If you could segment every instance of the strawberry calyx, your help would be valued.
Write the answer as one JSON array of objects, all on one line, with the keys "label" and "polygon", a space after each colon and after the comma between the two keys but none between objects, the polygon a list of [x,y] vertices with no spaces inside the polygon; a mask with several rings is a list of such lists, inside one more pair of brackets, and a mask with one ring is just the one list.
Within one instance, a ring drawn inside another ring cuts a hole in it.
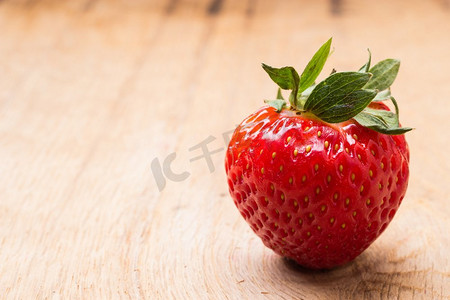
[{"label": "strawberry calyx", "polygon": [[[321,72],[330,53],[332,39],[331,38],[317,50],[300,76],[292,66],[274,68],[263,63],[262,67],[279,87],[276,99],[264,101],[269,105],[273,107],[279,112],[288,106],[281,93],[281,89],[291,91],[289,98],[289,109],[302,113],[312,114],[321,120],[328,123],[338,123],[353,119],[361,125],[381,133],[393,135],[402,134],[413,129],[408,127],[400,127],[398,115],[399,114],[397,102],[391,95],[390,88],[398,73],[401,61],[394,59],[386,59],[371,67],[371,54],[370,49],[368,61],[357,72],[338,72],[334,70],[327,78],[317,84],[314,83]],[[383,101],[391,100],[395,107],[395,112],[369,108],[369,104],[374,101]]]}]

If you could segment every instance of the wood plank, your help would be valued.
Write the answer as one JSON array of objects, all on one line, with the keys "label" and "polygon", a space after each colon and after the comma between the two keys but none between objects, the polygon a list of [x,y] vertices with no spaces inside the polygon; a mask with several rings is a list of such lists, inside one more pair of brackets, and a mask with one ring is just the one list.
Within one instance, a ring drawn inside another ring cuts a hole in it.
[{"label": "wood plank", "polygon": [[[414,1],[404,2],[316,1],[200,1],[177,0],[159,1],[5,1],[0,2],[0,130],[0,296],[5,298],[120,298],[307,299],[450,299],[449,228],[449,162],[446,151],[449,146],[447,98],[450,92],[446,70],[450,65],[449,51],[450,11],[447,1]],[[317,47],[332,34],[336,50],[325,68],[348,69],[358,67],[366,60],[366,46],[371,48],[375,61],[390,56],[402,59],[400,74],[394,86],[394,92],[401,104],[402,122],[418,129],[408,135],[412,156],[410,186],[402,207],[384,234],[365,252],[352,263],[329,272],[315,272],[298,269],[265,248],[241,218],[228,194],[223,166],[223,150],[211,156],[215,170],[211,171],[204,160],[189,161],[202,152],[188,150],[211,136],[215,138],[208,146],[212,150],[225,148],[224,135],[276,91],[260,67],[260,63],[304,65]],[[174,151],[177,155],[172,168],[177,172],[191,172],[186,180],[175,182],[167,179],[165,188],[160,192],[152,172],[152,162],[156,157],[161,161]]]}]

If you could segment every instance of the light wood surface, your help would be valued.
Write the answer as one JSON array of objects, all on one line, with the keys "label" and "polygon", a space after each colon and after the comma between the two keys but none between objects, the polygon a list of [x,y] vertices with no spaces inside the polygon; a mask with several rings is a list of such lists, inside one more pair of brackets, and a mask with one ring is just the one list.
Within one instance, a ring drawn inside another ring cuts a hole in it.
[{"label": "light wood surface", "polygon": [[[449,115],[450,111],[450,3],[445,0],[419,1],[260,1],[195,1],[191,0],[143,1],[13,1],[3,0],[0,5],[0,297],[6,299],[260,299],[450,299],[450,207]],[[316,272],[298,269],[265,248],[240,216],[228,194],[223,163],[224,134],[261,105],[263,99],[274,95],[275,87],[261,69],[260,64],[304,66],[317,47],[332,35],[335,51],[325,68],[339,70],[356,69],[366,61],[369,46],[375,61],[390,57],[401,58],[402,66],[393,91],[401,105],[401,123],[418,128],[407,136],[411,151],[411,173],[409,190],[399,212],[383,235],[354,262],[332,271]],[[165,188],[159,192],[151,166],[155,157],[162,161],[172,152],[178,154],[171,167],[175,173],[190,172],[190,177],[178,183],[167,179]],[[210,136],[217,138],[208,145],[210,150],[223,149],[211,157],[215,170],[211,173],[205,160],[189,161],[202,151],[190,149]]]}]

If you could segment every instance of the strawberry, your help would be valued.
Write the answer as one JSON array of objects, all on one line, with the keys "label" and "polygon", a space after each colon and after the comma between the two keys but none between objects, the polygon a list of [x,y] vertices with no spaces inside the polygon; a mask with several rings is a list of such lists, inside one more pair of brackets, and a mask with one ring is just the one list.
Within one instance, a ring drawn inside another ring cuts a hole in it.
[{"label": "strawberry", "polygon": [[[291,90],[289,108],[278,89],[277,99],[266,101],[269,105],[262,107],[243,121],[234,132],[226,153],[225,165],[230,193],[238,209],[251,228],[262,240],[265,245],[280,255],[294,260],[304,267],[315,269],[331,268],[351,261],[365,250],[386,228],[394,216],[404,197],[407,188],[409,172],[409,150],[403,134],[412,128],[400,127],[398,120],[398,106],[389,89],[397,74],[400,62],[392,59],[383,60],[370,69],[370,51],[368,62],[357,72],[335,72],[315,86],[314,82],[321,71],[330,52],[331,38],[316,53],[300,76],[292,67],[274,68],[262,65],[272,79],[283,89]],[[381,100],[391,99],[396,109],[394,114]]]}]

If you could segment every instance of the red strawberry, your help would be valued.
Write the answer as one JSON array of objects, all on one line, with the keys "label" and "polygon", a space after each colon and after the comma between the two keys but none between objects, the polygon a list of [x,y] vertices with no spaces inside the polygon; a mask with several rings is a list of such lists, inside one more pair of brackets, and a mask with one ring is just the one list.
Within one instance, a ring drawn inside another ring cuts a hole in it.
[{"label": "red strawberry", "polygon": [[[335,73],[319,84],[308,89],[321,70],[328,55],[331,39],[316,54],[306,68],[301,77],[290,67],[276,69],[263,65],[273,79],[283,88],[293,90],[290,109],[285,109],[281,96],[264,107],[248,117],[238,126],[229,144],[225,163],[230,193],[239,211],[265,245],[280,255],[293,259],[303,266],[316,269],[329,268],[344,264],[362,253],[385,229],[395,214],[406,192],[409,172],[409,150],[403,134],[411,128],[399,128],[397,104],[393,98],[397,114],[392,113],[383,103],[370,101],[387,95],[387,91],[378,93],[370,89],[386,90],[394,80],[398,70],[398,61],[386,60],[376,65],[368,72],[370,61],[358,72]],[[346,88],[364,75],[368,78],[350,91]],[[315,77],[306,81],[308,86],[301,86],[303,76]],[[294,84],[285,83],[290,80]]]}]

